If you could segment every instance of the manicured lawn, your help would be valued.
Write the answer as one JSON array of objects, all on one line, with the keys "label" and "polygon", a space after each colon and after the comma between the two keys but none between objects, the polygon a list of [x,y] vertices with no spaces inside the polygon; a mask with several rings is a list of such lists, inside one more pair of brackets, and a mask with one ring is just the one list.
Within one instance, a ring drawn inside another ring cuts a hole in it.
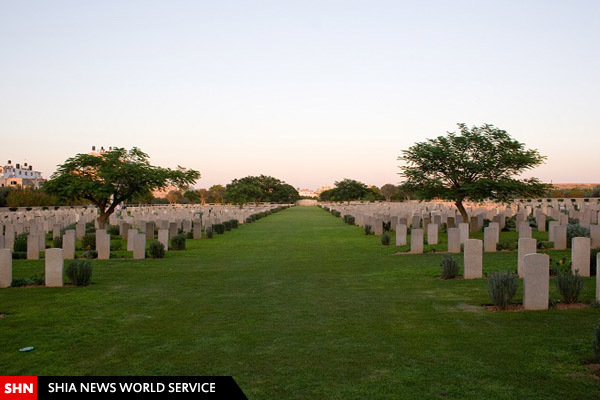
[{"label": "manicured lawn", "polygon": [[[441,254],[395,255],[399,248],[380,246],[379,237],[369,236],[320,209],[294,207],[209,240],[189,241],[186,252],[168,252],[166,260],[123,260],[95,261],[92,287],[43,288],[39,287],[0,289],[0,312],[8,315],[0,321],[0,369],[3,375],[53,375],[74,374],[97,375],[232,375],[250,399],[416,399],[433,398],[480,399],[599,399],[600,383],[583,363],[591,356],[592,327],[600,317],[600,308],[527,312],[489,312],[480,306],[489,302],[484,280],[438,280]],[[516,269],[517,253],[485,254],[483,270]],[[43,271],[43,261],[14,261],[14,277],[26,277]],[[581,300],[589,302],[594,298],[594,278],[587,278]],[[17,351],[26,345],[37,348],[28,354]],[[559,298],[552,281],[552,297]]]}]

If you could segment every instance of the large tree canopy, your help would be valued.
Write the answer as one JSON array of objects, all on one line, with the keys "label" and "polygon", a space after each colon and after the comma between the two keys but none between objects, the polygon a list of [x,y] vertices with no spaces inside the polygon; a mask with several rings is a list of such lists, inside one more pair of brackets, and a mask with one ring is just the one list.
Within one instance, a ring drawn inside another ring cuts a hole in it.
[{"label": "large tree canopy", "polygon": [[384,184],[380,189],[381,194],[384,196],[386,201],[388,202],[399,192],[398,187],[392,184]]},{"label": "large tree canopy", "polygon": [[368,199],[372,199],[376,194],[362,182],[350,179],[342,179],[344,180],[335,182],[335,188],[321,192],[320,199],[324,201],[345,201],[349,202],[353,200]]},{"label": "large tree canopy", "polygon": [[[296,201],[299,197],[297,190],[290,185],[276,178],[269,176],[262,175],[258,176],[250,176],[238,179],[234,179],[231,183],[227,185],[227,192],[234,190],[235,186],[242,185],[246,188],[241,191],[235,191],[235,193],[254,193],[252,197],[255,197],[251,201],[259,202],[288,203]],[[258,188],[259,193],[253,190],[247,190],[251,186]],[[226,194],[226,198],[232,198],[231,194]]]},{"label": "large tree canopy", "polygon": [[508,133],[489,124],[485,124],[480,127],[474,126],[469,129],[465,124],[459,123],[460,134],[452,133],[422,142],[416,143],[403,153],[399,160],[404,161],[401,174],[406,180],[402,187],[413,192],[421,200],[441,199],[454,201],[464,220],[469,220],[463,204],[465,200],[474,201],[495,200],[501,202],[506,202],[517,197],[544,196],[550,186],[540,182],[537,178],[523,179],[515,178],[521,173],[542,164],[546,157],[539,154],[537,150],[525,149],[524,144],[512,139]]},{"label": "large tree canopy", "polygon": [[99,155],[79,154],[66,160],[43,186],[45,192],[67,199],[86,199],[98,207],[99,212],[98,223],[101,228],[105,227],[109,217],[120,203],[135,196],[144,195],[153,190],[173,186],[184,188],[194,183],[200,176],[199,171],[185,169],[180,167],[175,170],[150,165],[148,155],[135,147],[128,151],[122,148],[115,148]]}]

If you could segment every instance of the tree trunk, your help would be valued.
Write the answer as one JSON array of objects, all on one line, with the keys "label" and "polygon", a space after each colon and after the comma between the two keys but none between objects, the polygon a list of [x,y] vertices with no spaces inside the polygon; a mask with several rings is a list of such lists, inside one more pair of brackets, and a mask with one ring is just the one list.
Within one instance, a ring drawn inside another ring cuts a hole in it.
[{"label": "tree trunk", "polygon": [[106,212],[101,212],[97,219],[98,223],[99,229],[106,229],[106,227],[108,223],[110,214]]},{"label": "tree trunk", "polygon": [[469,223],[468,216],[468,215],[462,203],[462,200],[457,200],[455,203],[455,204],[461,215],[464,223]]}]

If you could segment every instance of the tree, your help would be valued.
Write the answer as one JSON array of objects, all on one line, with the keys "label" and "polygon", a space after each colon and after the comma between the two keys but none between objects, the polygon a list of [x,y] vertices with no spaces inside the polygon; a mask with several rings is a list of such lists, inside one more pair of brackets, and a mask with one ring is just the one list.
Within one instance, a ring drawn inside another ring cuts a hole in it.
[{"label": "tree", "polygon": [[255,202],[275,202],[279,203],[284,202],[292,202],[298,199],[299,195],[296,189],[282,181],[276,178],[269,176],[262,175],[258,176],[249,176],[238,179],[234,179],[231,183],[227,185],[227,190],[238,185],[249,185],[257,187],[260,191],[260,195],[256,198]]},{"label": "tree", "polygon": [[58,199],[54,196],[49,195],[38,189],[18,187],[9,192],[6,198],[6,205],[9,207],[24,207],[47,206],[59,205]]},{"label": "tree", "polygon": [[201,199],[201,197],[198,191],[196,190],[187,190],[183,195],[188,201],[190,203],[194,204],[200,201]]},{"label": "tree", "polygon": [[158,189],[162,189],[168,186],[185,187],[194,183],[200,176],[199,171],[185,169],[181,167],[175,170],[153,166],[149,162],[149,156],[135,147],[128,151],[122,148],[115,148],[100,155],[80,154],[66,160],[43,186],[43,190],[47,193],[68,199],[87,199],[98,208],[99,215],[97,219],[100,229],[105,228],[110,216],[121,202],[134,196]]},{"label": "tree", "polygon": [[342,179],[344,180],[334,183],[335,187],[329,190],[323,191],[320,196],[320,199],[324,201],[347,201],[348,203],[353,200],[366,199],[375,199],[377,194],[363,183],[350,179]]},{"label": "tree", "polygon": [[210,197],[210,195],[207,189],[198,189],[197,192],[201,204],[206,204]]},{"label": "tree", "polygon": [[180,190],[172,190],[167,193],[166,197],[168,201],[171,205],[175,204],[179,202],[183,199],[183,196]]},{"label": "tree", "polygon": [[208,202],[215,203],[223,203],[224,198],[226,189],[221,185],[214,185],[209,188],[209,195],[210,201]]},{"label": "tree", "polygon": [[387,202],[391,201],[392,197],[398,193],[398,189],[395,185],[391,184],[386,184],[381,187],[380,192],[385,198]]},{"label": "tree", "polygon": [[7,198],[11,191],[15,190],[15,188],[9,186],[7,187],[0,187],[0,207],[6,207],[7,205]]},{"label": "tree", "polygon": [[282,183],[273,188],[273,190],[270,194],[269,201],[277,203],[291,203],[296,201],[300,197],[298,191],[292,186],[288,184]]},{"label": "tree", "polygon": [[258,201],[262,194],[261,189],[257,186],[252,184],[244,183],[238,183],[231,186],[227,184],[227,189],[225,197],[226,201],[233,204],[238,205],[242,208],[245,204]]},{"label": "tree", "polygon": [[528,149],[521,143],[511,138],[505,131],[488,124],[479,127],[473,126],[470,130],[465,124],[459,123],[460,135],[452,133],[415,144],[403,152],[403,156],[397,158],[405,162],[400,174],[406,178],[403,187],[414,192],[420,200],[443,199],[453,201],[465,221],[469,219],[463,204],[464,200],[477,201],[493,200],[506,203],[516,197],[544,196],[550,186],[542,183],[536,178],[524,179],[515,179],[516,175],[542,164],[546,157],[539,154],[537,150]]}]

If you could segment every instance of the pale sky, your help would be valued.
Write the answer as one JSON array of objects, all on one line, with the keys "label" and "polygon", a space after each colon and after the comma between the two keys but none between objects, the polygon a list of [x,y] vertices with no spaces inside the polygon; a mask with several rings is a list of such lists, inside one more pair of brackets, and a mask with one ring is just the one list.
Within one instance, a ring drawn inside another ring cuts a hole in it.
[{"label": "pale sky", "polygon": [[270,174],[297,187],[313,189],[347,177],[379,186],[400,181],[397,157],[413,143],[444,134],[462,121],[469,125],[494,124],[548,157],[545,165],[526,174],[550,182],[600,182],[600,1],[419,1],[280,1],[59,1],[0,1],[0,162],[28,162],[48,177],[64,159],[97,146],[139,147],[150,155],[154,164],[173,168],[179,165],[199,170],[202,176],[195,187],[206,187],[248,175]]}]

